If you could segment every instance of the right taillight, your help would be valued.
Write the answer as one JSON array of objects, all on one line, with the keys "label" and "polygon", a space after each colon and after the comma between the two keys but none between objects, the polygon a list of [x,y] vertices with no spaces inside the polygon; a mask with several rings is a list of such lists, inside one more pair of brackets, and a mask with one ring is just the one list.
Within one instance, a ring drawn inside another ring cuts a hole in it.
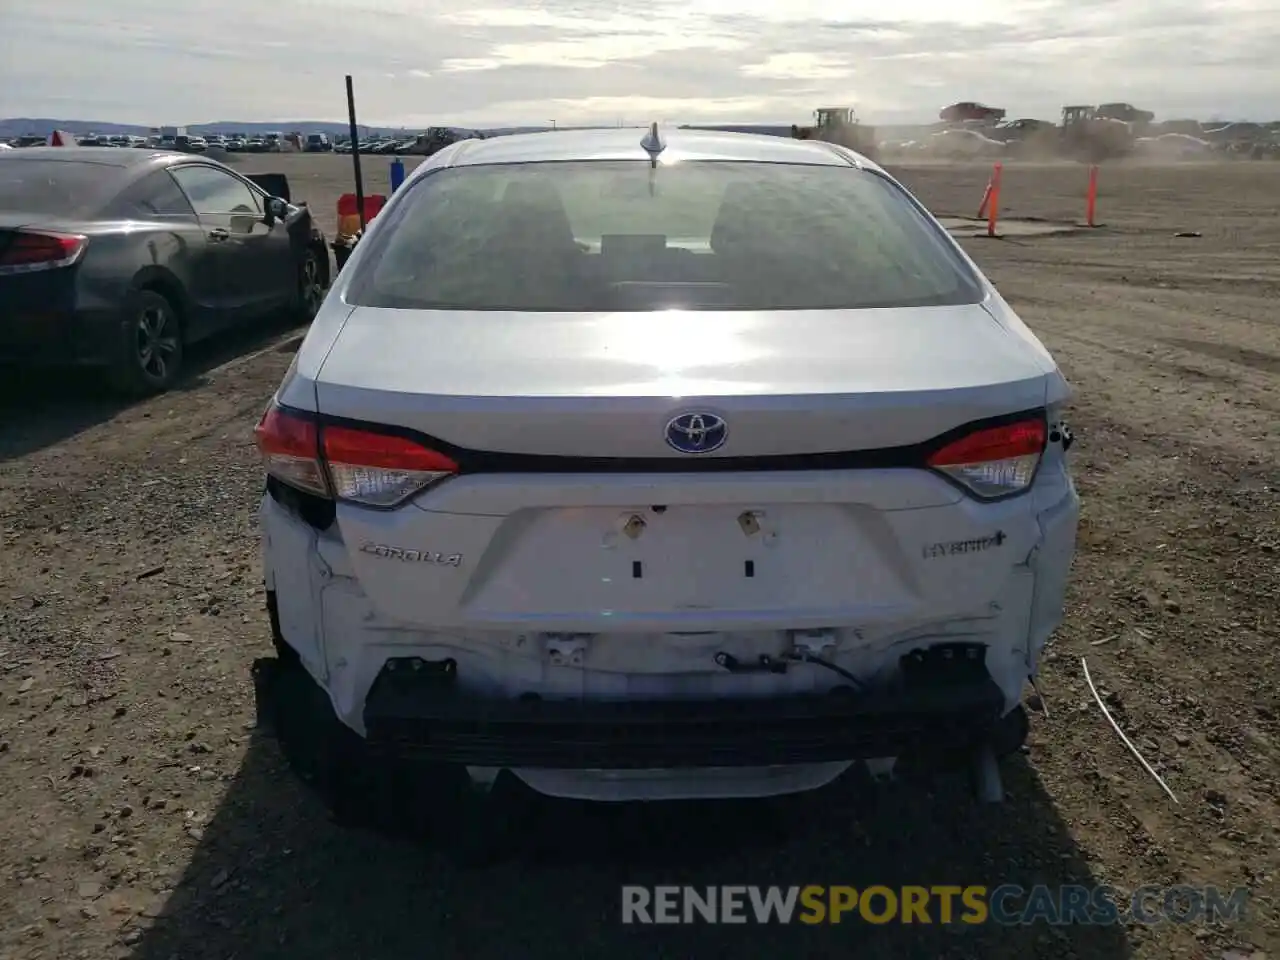
[{"label": "right taillight", "polygon": [[271,405],[254,431],[267,473],[283,483],[314,495],[382,508],[395,506],[432,484],[459,472],[455,461],[405,436],[372,428],[328,425]]},{"label": "right taillight", "polygon": [[1047,426],[1043,419],[1029,418],[1004,425],[977,428],[940,448],[928,457],[927,462],[930,467],[960,484],[980,499],[997,499],[1018,493],[1029,487],[1035,475],[1047,441]]}]

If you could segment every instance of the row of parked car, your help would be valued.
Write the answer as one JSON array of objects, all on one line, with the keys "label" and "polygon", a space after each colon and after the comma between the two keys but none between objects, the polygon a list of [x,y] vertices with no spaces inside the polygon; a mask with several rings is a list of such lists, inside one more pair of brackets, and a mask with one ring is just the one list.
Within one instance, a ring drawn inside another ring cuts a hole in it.
[{"label": "row of parked car", "polygon": [[[331,139],[325,132],[308,134],[275,132],[256,135],[232,132],[224,134],[171,134],[160,136],[116,135],[101,135],[90,133],[75,138],[79,146],[95,147],[163,149],[189,153],[203,153],[212,148],[219,148],[228,152],[265,153],[302,151],[310,153],[335,152],[349,154],[353,151],[350,138]],[[401,155],[428,155],[462,137],[480,135],[474,131],[462,132],[447,128],[430,128],[422,134],[395,136],[373,136],[357,141],[356,148],[360,154]],[[47,137],[33,134],[13,139],[6,145],[13,147],[44,146],[47,142]]]},{"label": "row of parked car", "polygon": [[[418,144],[418,136],[403,138],[383,138],[375,137],[359,141],[357,147],[359,154],[377,154],[384,155],[393,154],[404,155],[409,153]],[[348,154],[352,153],[352,144],[349,139],[338,142],[334,148],[335,152]]]},{"label": "row of parked car", "polygon": [[[446,127],[431,127],[421,134],[395,137],[373,136],[356,142],[356,150],[361,154],[398,155],[413,155],[428,156],[460,139],[475,138],[484,138],[485,134],[475,130],[463,130]],[[352,153],[352,142],[348,138],[339,140],[333,149],[337,152],[348,154]]]},{"label": "row of parked car", "polygon": [[[270,153],[290,149],[308,152],[328,152],[333,150],[333,143],[325,133],[306,136],[271,133],[253,136],[235,132],[226,134],[211,133],[204,135],[175,134],[145,137],[137,135],[101,135],[90,133],[76,138],[77,145],[89,147],[163,149],[191,153],[202,153],[211,148],[220,148],[229,152]],[[8,146],[20,148],[45,145],[48,138],[38,135],[28,135],[8,141]]]}]

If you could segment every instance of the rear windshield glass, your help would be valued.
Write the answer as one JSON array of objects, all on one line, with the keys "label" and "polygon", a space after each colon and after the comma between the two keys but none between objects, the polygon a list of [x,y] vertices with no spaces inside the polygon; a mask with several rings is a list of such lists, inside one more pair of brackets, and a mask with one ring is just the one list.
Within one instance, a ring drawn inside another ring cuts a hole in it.
[{"label": "rear windshield glass", "polygon": [[110,164],[55,160],[39,160],[2,156],[0,160],[0,210],[58,216],[87,215],[102,201],[105,188],[119,180],[120,168]]},{"label": "rear windshield glass", "polygon": [[458,167],[429,174],[382,214],[388,220],[373,232],[347,299],[355,305],[427,309],[543,311],[642,311],[666,309],[787,310],[943,305],[978,302],[983,296],[976,277],[940,229],[922,214],[903,190],[880,175],[850,167],[711,161],[676,163],[653,170],[645,161],[588,161]]}]

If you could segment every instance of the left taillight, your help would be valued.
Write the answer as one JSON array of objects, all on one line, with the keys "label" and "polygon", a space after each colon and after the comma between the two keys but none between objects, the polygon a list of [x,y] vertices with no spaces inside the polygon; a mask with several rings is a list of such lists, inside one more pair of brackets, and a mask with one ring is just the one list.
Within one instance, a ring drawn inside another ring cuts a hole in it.
[{"label": "left taillight", "polygon": [[1028,488],[1033,481],[1047,442],[1047,426],[1043,418],[1030,418],[1007,424],[976,428],[943,446],[928,457],[927,465],[958,483],[979,499],[993,500],[1019,493]]},{"label": "left taillight", "polygon": [[255,429],[255,439],[267,473],[278,480],[292,487],[319,496],[328,498],[331,494],[319,452],[319,428],[315,420],[294,415],[273,404],[265,413]]},{"label": "left taillight", "polygon": [[439,481],[457,473],[459,465],[450,458],[411,439],[374,428],[330,425],[283,409],[273,403],[255,429],[255,436],[267,473],[283,483],[313,495],[377,507],[393,507]]},{"label": "left taillight", "polygon": [[10,233],[6,239],[0,242],[0,274],[28,273],[71,266],[81,258],[89,242],[85,235],[45,231],[18,230]]}]

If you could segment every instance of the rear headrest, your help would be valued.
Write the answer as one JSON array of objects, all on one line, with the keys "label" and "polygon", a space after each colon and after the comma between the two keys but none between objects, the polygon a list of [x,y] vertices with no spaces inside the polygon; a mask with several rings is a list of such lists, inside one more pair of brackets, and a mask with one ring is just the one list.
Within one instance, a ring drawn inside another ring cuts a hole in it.
[{"label": "rear headrest", "polygon": [[745,246],[761,246],[767,243],[767,237],[774,229],[786,230],[785,219],[796,214],[796,204],[790,199],[780,195],[776,186],[738,182],[730,184],[725,191],[710,239],[711,249],[717,253]]},{"label": "rear headrest", "polygon": [[549,182],[541,179],[527,179],[509,182],[504,189],[503,198],[503,203],[518,203],[542,206],[561,207],[560,195]]},{"label": "rear headrest", "polygon": [[548,243],[552,243],[558,246],[573,245],[574,239],[570,222],[559,193],[552,184],[543,180],[521,180],[508,183],[504,190],[501,204],[510,226],[523,232],[527,235],[531,233]]}]

